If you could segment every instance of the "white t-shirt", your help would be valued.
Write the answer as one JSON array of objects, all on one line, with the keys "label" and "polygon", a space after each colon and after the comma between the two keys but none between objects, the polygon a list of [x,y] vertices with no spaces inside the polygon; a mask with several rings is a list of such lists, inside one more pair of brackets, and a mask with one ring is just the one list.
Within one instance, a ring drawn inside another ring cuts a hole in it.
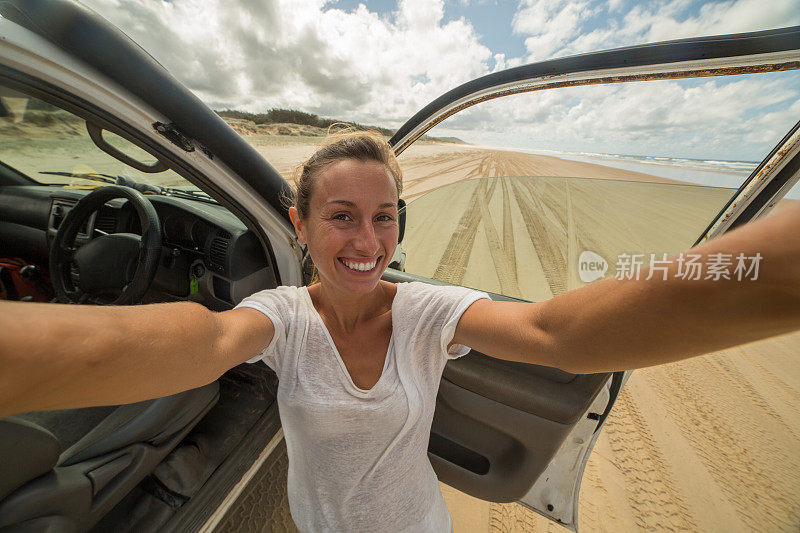
[{"label": "white t-shirt", "polygon": [[413,283],[399,283],[392,305],[392,334],[381,377],[371,390],[361,390],[353,382],[305,287],[283,287],[262,291],[243,300],[237,307],[249,307],[264,313],[274,324],[275,336],[267,348],[248,362],[265,361],[279,376],[277,399],[289,457],[288,496],[292,516],[300,531],[397,532],[443,532],[451,530],[451,519],[426,452],[439,383],[446,360],[465,355],[470,349],[456,344],[447,351],[462,313],[475,301],[489,296],[467,288]]}]

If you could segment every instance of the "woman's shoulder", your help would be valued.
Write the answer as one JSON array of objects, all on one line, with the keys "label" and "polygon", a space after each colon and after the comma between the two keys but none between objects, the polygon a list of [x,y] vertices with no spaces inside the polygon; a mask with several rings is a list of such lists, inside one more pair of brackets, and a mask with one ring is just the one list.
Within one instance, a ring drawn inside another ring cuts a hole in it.
[{"label": "woman's shoulder", "polygon": [[250,295],[243,299],[237,306],[245,306],[251,303],[260,303],[264,304],[269,303],[276,305],[293,306],[304,298],[304,292],[308,291],[305,287],[289,286],[279,286],[273,288],[261,290]]},{"label": "woman's shoulder", "polygon": [[421,281],[412,281],[408,282],[401,282],[396,284],[399,291],[402,287],[403,292],[413,294],[424,294],[461,293],[480,292],[470,288],[458,285],[432,283]]},{"label": "woman's shoulder", "polygon": [[446,304],[461,300],[472,295],[483,295],[483,293],[466,287],[455,285],[442,285],[429,283],[418,281],[402,282],[397,284],[397,297],[407,306],[416,307],[414,306],[426,307],[436,303]]},{"label": "woman's shoulder", "polygon": [[307,287],[301,286],[282,285],[276,287],[262,290],[252,294],[251,296],[262,295],[271,295],[294,298],[300,296],[302,292],[307,290]]}]

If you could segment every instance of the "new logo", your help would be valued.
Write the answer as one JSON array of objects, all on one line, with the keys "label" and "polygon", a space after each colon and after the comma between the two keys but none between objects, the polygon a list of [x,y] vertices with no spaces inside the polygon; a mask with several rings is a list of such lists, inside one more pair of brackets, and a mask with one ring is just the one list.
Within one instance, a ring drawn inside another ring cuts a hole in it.
[{"label": "new logo", "polygon": [[589,283],[603,277],[608,269],[608,263],[603,257],[592,251],[586,250],[580,253],[578,261],[578,272],[581,280],[585,283]]}]

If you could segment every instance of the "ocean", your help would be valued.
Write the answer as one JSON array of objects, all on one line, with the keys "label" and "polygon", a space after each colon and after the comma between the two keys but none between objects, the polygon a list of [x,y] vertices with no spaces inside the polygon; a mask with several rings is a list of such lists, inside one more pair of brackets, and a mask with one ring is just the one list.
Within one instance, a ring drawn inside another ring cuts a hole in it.
[{"label": "ocean", "polygon": [[[700,159],[642,156],[580,152],[566,152],[542,150],[520,150],[530,153],[554,156],[564,159],[598,164],[701,185],[737,189],[760,163],[755,161],[729,161],[709,159]],[[786,197],[800,201],[800,182],[790,190]]]}]

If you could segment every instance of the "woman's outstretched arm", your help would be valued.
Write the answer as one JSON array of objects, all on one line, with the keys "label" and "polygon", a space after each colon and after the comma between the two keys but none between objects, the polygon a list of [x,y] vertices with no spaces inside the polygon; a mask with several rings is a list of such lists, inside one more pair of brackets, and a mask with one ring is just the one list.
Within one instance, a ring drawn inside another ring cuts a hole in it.
[{"label": "woman's outstretched arm", "polygon": [[271,323],[255,310],[243,309],[215,313],[196,303],[183,302],[130,306],[88,306],[36,303],[0,302],[0,417],[27,411],[129,403],[168,395],[207,384],[217,378],[228,369],[256,354],[270,343],[274,330]]},{"label": "woman's outstretched arm", "polygon": [[744,226],[692,249],[691,254],[701,254],[703,261],[708,261],[710,254],[730,254],[734,258],[741,252],[746,258],[761,254],[757,279],[713,279],[690,280],[677,276],[679,261],[672,260],[665,280],[660,272],[648,281],[645,269],[638,280],[607,279],[568,292],[541,303],[532,304],[478,301],[465,312],[458,325],[453,342],[463,344],[497,358],[551,366],[575,373],[585,373],[624,370],[662,364],[793,331],[800,327],[800,205]]}]

